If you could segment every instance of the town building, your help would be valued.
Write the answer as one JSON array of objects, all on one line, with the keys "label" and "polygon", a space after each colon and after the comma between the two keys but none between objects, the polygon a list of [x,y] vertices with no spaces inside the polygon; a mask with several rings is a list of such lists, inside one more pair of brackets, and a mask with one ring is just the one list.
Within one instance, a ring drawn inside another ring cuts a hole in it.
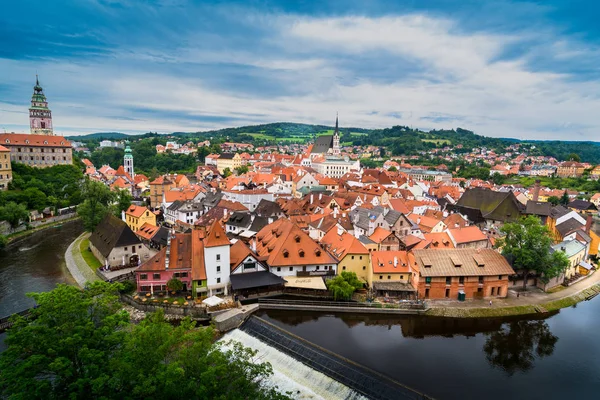
[{"label": "town building", "polygon": [[98,225],[90,237],[90,248],[95,257],[105,266],[114,267],[128,266],[135,267],[150,259],[154,252],[141,242],[141,241],[127,225],[126,223],[109,213]]},{"label": "town building", "polygon": [[287,219],[280,219],[260,229],[250,246],[255,248],[260,260],[264,262],[271,272],[282,277],[295,276],[304,277],[330,275],[336,275],[337,260],[320,246],[295,224]]},{"label": "town building", "polygon": [[360,164],[359,160],[351,160],[347,157],[343,158],[337,157],[324,157],[322,156],[313,158],[312,162],[312,166],[318,173],[331,178],[340,178],[350,171],[356,171],[360,170]]},{"label": "town building", "polygon": [[238,153],[224,153],[219,155],[219,156],[216,160],[216,166],[220,174],[223,174],[226,168],[232,173],[234,173],[236,169],[242,166],[242,159]]},{"label": "town building", "polygon": [[12,180],[12,168],[11,163],[10,150],[4,146],[0,145],[0,190],[4,190],[8,189],[8,185]]},{"label": "town building", "polygon": [[338,118],[336,115],[336,123],[334,133],[331,135],[324,135],[317,137],[310,151],[311,158],[318,156],[323,156],[330,155],[338,157],[340,154],[340,140],[338,122]]},{"label": "town building", "polygon": [[424,249],[412,250],[419,273],[418,290],[418,297],[428,299],[459,299],[459,295],[468,299],[490,297],[506,297],[508,293],[508,277],[515,273],[504,257],[498,252],[492,249],[469,249]]},{"label": "town building", "polygon": [[48,107],[48,103],[42,87],[40,86],[38,78],[36,74],[36,84],[34,87],[34,92],[31,101],[31,107],[29,108],[30,132],[33,135],[39,135],[52,136],[53,134],[52,118],[51,111]]},{"label": "town building", "polygon": [[345,272],[354,272],[361,281],[368,284],[370,281],[370,267],[369,252],[365,246],[356,238],[339,227],[333,227],[324,235],[320,241],[323,247],[337,259],[338,263],[338,273]]},{"label": "town building", "polygon": [[157,225],[156,220],[156,214],[145,207],[135,205],[131,205],[128,209],[122,212],[122,219],[127,225],[134,233],[138,231],[145,224],[149,224],[155,226]]},{"label": "town building", "polygon": [[375,296],[382,297],[393,297],[405,299],[415,299],[419,279],[419,269],[415,262],[412,254],[405,251],[374,251],[370,253],[370,262],[372,269],[371,279],[369,283],[374,292]]},{"label": "town building", "polygon": [[560,164],[557,169],[556,173],[559,177],[563,178],[572,177],[578,177],[582,176],[585,169],[585,165],[581,163],[573,161],[567,161]]},{"label": "town building", "polygon": [[150,188],[150,207],[155,208],[160,207],[163,201],[163,194],[168,191],[174,188],[180,188],[186,186],[190,184],[189,179],[185,175],[181,174],[175,174],[171,175],[168,174],[158,177],[149,184]]},{"label": "town building", "polygon": [[0,144],[10,150],[10,158],[13,163],[20,163],[35,167],[43,168],[58,165],[72,164],[72,150],[71,143],[63,137],[59,136],[36,134],[26,134],[6,133],[0,135]]}]

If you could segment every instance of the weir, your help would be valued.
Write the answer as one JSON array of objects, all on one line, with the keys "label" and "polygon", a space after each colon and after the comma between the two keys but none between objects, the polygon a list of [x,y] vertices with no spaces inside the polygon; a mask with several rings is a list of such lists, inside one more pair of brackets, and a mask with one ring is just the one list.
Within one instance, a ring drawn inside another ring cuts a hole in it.
[{"label": "weir", "polygon": [[242,324],[239,329],[244,332],[300,362],[315,371],[319,372],[349,388],[354,392],[336,398],[358,398],[353,396],[359,394],[369,399],[391,400],[396,399],[411,399],[415,400],[430,399],[428,396],[413,390],[392,379],[333,353],[286,331],[256,316],[252,316]]}]

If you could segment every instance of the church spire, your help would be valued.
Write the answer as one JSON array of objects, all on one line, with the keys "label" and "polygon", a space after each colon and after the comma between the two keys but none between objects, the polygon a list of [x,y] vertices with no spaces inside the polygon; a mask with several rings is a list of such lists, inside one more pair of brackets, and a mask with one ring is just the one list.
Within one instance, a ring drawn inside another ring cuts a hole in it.
[{"label": "church spire", "polygon": [[340,143],[338,114],[336,111],[336,119],[335,130],[332,139],[333,144],[332,148],[332,152],[334,156],[339,156],[340,154]]},{"label": "church spire", "polygon": [[336,120],[335,129],[335,133],[338,133],[338,114],[336,111]]},{"label": "church spire", "polygon": [[48,103],[42,88],[39,83],[39,78],[36,73],[36,85],[34,86],[34,90],[31,101],[31,107],[29,108],[30,126],[30,134],[47,135],[53,135],[52,120],[51,110],[48,107]]}]

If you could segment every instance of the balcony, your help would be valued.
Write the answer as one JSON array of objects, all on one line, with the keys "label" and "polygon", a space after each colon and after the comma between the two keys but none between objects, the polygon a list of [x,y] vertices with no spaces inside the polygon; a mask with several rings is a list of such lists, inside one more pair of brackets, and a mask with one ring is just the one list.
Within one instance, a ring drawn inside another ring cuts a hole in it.
[{"label": "balcony", "polygon": [[335,271],[331,270],[318,270],[316,271],[297,271],[296,276],[299,277],[324,276],[333,276],[335,275]]}]

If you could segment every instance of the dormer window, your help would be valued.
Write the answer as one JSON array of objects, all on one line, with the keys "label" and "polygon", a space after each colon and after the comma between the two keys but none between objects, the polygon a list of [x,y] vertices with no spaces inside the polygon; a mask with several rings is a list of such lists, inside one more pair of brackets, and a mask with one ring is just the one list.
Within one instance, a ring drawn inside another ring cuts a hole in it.
[{"label": "dormer window", "polygon": [[299,255],[302,259],[305,255],[305,254],[304,250],[300,249],[299,251]]},{"label": "dormer window", "polygon": [[25,140],[25,143],[28,144],[29,144],[29,140]]},{"label": "dormer window", "polygon": [[288,250],[283,250],[283,254],[284,258],[288,258],[289,257],[289,253]]},{"label": "dormer window", "polygon": [[300,237],[299,235],[295,235],[294,239],[296,243],[299,243],[300,241]]}]

